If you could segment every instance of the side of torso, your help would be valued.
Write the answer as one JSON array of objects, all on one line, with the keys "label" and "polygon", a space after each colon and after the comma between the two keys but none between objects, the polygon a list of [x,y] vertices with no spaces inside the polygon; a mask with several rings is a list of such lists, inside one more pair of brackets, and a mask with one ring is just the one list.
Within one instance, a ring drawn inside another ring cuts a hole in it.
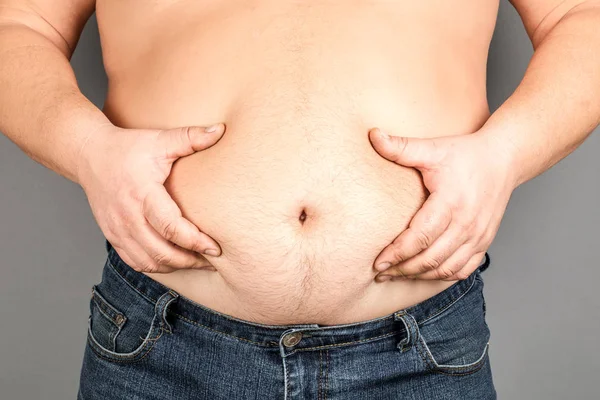
[{"label": "side of torso", "polygon": [[[166,187],[187,217],[221,245],[223,256],[207,258],[217,271],[186,271],[150,276],[202,304],[228,314],[263,323],[344,323],[375,318],[421,301],[450,285],[442,281],[374,283],[373,260],[405,228],[428,195],[418,172],[383,159],[369,144],[367,132],[374,125],[400,136],[428,137],[475,132],[489,116],[485,87],[487,53],[497,14],[498,0],[476,2],[435,0],[427,2],[373,1],[252,1],[98,0],[97,16],[109,86],[104,111],[117,126],[136,128],[164,128],[225,122],[228,128],[221,140],[209,149],[176,161]],[[298,218],[303,209],[308,217],[302,225]]]}]

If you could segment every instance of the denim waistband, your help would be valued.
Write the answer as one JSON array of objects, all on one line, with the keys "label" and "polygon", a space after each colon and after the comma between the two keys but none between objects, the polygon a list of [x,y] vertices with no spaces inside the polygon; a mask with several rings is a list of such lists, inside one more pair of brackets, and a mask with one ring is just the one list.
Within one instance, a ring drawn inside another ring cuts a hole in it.
[{"label": "denim waistband", "polygon": [[408,313],[415,319],[418,325],[442,312],[463,296],[473,286],[476,274],[485,271],[490,264],[489,254],[485,252],[485,259],[475,272],[466,279],[458,281],[443,291],[417,304],[379,318],[354,323],[334,325],[302,324],[278,325],[268,325],[239,319],[204,306],[191,300],[140,272],[136,271],[123,261],[108,240],[104,240],[108,254],[109,267],[133,289],[148,300],[154,303],[163,295],[170,291],[178,296],[169,308],[168,313],[195,325],[265,347],[275,347],[279,345],[280,338],[291,330],[297,331],[301,330],[303,334],[302,346],[306,348],[314,348],[328,346],[338,346],[349,343],[356,343],[397,334],[405,330],[404,324],[396,316]]}]

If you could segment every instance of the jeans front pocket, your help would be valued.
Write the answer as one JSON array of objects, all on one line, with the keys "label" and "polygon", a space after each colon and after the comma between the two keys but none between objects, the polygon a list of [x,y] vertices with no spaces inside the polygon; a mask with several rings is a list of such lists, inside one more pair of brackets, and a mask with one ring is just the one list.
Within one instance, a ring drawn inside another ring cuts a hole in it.
[{"label": "jeans front pocket", "polygon": [[93,286],[90,302],[90,312],[88,320],[88,329],[87,342],[92,351],[99,357],[105,360],[113,362],[136,362],[143,359],[150,353],[164,333],[171,331],[171,326],[166,320],[166,310],[170,303],[178,297],[177,293],[169,290],[154,303],[143,297],[133,289],[116,280],[103,280],[101,284]]},{"label": "jeans front pocket", "polygon": [[92,293],[90,301],[90,311],[88,327],[92,336],[97,344],[109,351],[114,352],[116,347],[116,338],[124,324],[127,318],[106,300],[99,292],[95,284],[92,289]]},{"label": "jeans front pocket", "polygon": [[485,319],[485,308],[483,294],[483,282],[477,271],[471,287],[449,307],[419,326],[419,339],[418,350],[431,372],[453,375],[467,375],[478,371],[485,365],[489,356],[489,349],[490,331]]}]

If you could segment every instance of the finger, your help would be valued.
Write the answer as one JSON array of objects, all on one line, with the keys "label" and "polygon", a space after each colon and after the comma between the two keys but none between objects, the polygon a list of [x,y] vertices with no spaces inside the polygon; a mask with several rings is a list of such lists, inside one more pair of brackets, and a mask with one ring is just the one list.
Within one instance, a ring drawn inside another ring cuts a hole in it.
[{"label": "finger", "polygon": [[[182,212],[167,191],[163,185],[156,183],[148,193],[143,202],[143,214],[151,226],[165,239],[187,250],[218,257],[221,253],[220,246],[211,238],[199,230],[198,227],[182,216]],[[209,253],[212,249],[213,253]]]},{"label": "finger", "polygon": [[117,245],[111,243],[117,252],[117,253],[124,262],[133,269],[138,272],[159,273],[167,273],[175,271],[175,269],[168,266],[158,264],[153,261],[139,244],[130,238],[125,240],[126,249]]},{"label": "finger", "polygon": [[442,263],[435,269],[419,274],[409,276],[409,279],[430,280],[444,280],[449,278],[457,273],[468,263],[472,256],[474,249],[470,243],[466,242],[461,246]]},{"label": "finger", "polygon": [[396,163],[404,166],[425,169],[435,164],[441,157],[439,150],[434,139],[428,138],[403,137],[399,136],[391,136],[383,132],[378,128],[374,128],[369,131],[369,137],[376,151],[385,158]]},{"label": "finger", "polygon": [[409,259],[415,256],[428,247],[446,230],[452,219],[452,214],[451,209],[437,192],[432,192],[420,209],[411,220],[409,227],[405,230],[389,245],[382,251],[375,261],[375,268],[380,271],[385,270],[391,266]]},{"label": "finger", "polygon": [[197,151],[203,150],[211,146],[218,141],[223,134],[225,129],[224,124],[220,123],[207,128],[201,127],[184,127],[165,130],[159,133],[157,145],[165,151],[165,159],[172,160],[192,154]]},{"label": "finger", "polygon": [[464,266],[463,268],[458,270],[455,274],[443,280],[449,281],[456,280],[463,280],[468,278],[473,272],[479,268],[485,258],[485,251],[474,254],[471,258]]},{"label": "finger", "polygon": [[[460,247],[464,245],[468,237],[463,227],[458,224],[453,223],[430,247],[417,255],[399,264],[392,266],[383,273],[395,276],[404,276],[408,277],[429,272],[435,272],[439,274],[448,273],[448,276],[452,275],[455,271],[448,271],[446,261],[454,255]],[[444,265],[444,269],[440,268]]]},{"label": "finger", "polygon": [[138,242],[152,260],[160,265],[165,265],[176,269],[189,268],[195,268],[202,269],[206,268],[209,264],[208,260],[199,253],[181,248],[167,240],[154,230],[147,220],[142,218],[142,222],[136,225],[136,230],[132,235]]}]

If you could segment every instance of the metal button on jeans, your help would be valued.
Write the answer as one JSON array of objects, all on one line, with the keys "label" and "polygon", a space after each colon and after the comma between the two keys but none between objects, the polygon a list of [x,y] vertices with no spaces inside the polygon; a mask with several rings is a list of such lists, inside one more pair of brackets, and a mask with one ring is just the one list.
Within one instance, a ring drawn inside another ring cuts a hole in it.
[{"label": "metal button on jeans", "polygon": [[283,343],[286,347],[290,347],[295,345],[299,343],[301,341],[302,337],[302,333],[300,332],[293,332],[285,335],[283,339]]}]

